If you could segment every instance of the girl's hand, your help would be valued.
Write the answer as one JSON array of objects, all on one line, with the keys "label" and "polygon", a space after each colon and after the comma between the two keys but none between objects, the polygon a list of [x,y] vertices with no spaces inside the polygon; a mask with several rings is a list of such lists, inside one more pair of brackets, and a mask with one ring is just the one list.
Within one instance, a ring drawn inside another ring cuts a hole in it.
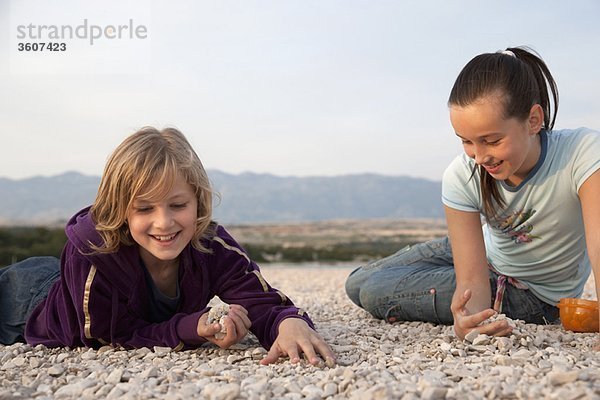
[{"label": "girl's hand", "polygon": [[478,333],[490,336],[507,336],[512,332],[512,328],[506,320],[500,320],[487,324],[479,325],[497,313],[492,309],[487,309],[475,314],[470,315],[465,306],[471,297],[472,293],[470,289],[467,289],[462,296],[455,296],[451,305],[451,309],[454,319],[454,329],[457,336],[463,341],[467,333],[476,329]]},{"label": "girl's hand", "polygon": [[335,363],[335,357],[332,351],[319,334],[309,327],[309,325],[303,320],[298,318],[290,317],[282,321],[279,326],[279,332],[276,339],[265,358],[259,364],[266,365],[276,362],[282,356],[288,356],[292,364],[297,364],[300,360],[300,354],[303,353],[312,365],[318,365],[320,361],[317,356],[317,352],[322,356],[328,366],[332,367]]},{"label": "girl's hand", "polygon": [[224,338],[220,339],[215,338],[215,334],[221,331],[221,324],[217,323],[207,325],[208,312],[203,314],[198,321],[197,328],[197,334],[223,349],[230,347],[230,346],[239,342],[246,336],[251,325],[251,323],[247,315],[247,310],[240,305],[234,304],[230,304],[228,314],[225,318],[223,323],[227,331]]}]

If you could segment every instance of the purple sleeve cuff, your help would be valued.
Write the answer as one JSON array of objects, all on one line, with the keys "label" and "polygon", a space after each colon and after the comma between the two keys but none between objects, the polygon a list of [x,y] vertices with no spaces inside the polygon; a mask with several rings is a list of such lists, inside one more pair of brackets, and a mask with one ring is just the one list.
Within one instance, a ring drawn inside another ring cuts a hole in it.
[{"label": "purple sleeve cuff", "polygon": [[314,324],[306,312],[301,309],[294,307],[290,307],[279,315],[276,320],[271,329],[271,340],[268,344],[269,348],[276,339],[278,335],[279,324],[284,320],[288,318],[298,318],[304,320],[308,325],[312,329],[316,331]]},{"label": "purple sleeve cuff", "polygon": [[190,346],[204,344],[207,340],[197,334],[197,325],[201,315],[205,313],[207,309],[187,315],[178,321],[176,330],[179,337],[181,341],[185,344]]}]

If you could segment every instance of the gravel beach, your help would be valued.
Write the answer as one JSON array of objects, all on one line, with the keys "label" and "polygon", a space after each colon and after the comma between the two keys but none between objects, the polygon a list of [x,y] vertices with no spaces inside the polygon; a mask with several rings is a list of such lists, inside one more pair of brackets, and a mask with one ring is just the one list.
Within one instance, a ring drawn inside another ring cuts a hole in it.
[{"label": "gravel beach", "polygon": [[[344,280],[353,267],[279,266],[262,266],[263,275],[275,287],[283,291],[299,306],[308,311],[320,332],[332,347],[338,358],[338,365],[333,368],[312,366],[305,363],[294,365],[285,360],[269,367],[257,364],[266,352],[251,335],[232,349],[224,350],[211,346],[190,351],[174,352],[167,348],[140,349],[127,351],[105,347],[98,349],[50,349],[20,344],[0,347],[0,399],[104,398],[125,399],[277,399],[445,399],[585,399],[600,398],[600,355],[592,350],[597,334],[575,334],[556,326],[537,326],[517,322],[513,336],[505,338],[491,338],[481,335],[464,342],[454,338],[451,327],[412,322],[391,324],[374,319],[349,301],[344,292]],[[589,281],[584,298],[595,298],[592,281]]]}]

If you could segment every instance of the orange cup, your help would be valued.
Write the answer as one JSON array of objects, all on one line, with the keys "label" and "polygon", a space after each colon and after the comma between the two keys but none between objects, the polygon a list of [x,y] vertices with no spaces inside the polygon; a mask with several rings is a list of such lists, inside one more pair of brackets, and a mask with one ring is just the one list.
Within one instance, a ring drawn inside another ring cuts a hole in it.
[{"label": "orange cup", "polygon": [[560,319],[562,324],[565,329],[575,332],[599,332],[599,318],[598,303],[597,301],[574,298],[562,298],[558,304]]}]

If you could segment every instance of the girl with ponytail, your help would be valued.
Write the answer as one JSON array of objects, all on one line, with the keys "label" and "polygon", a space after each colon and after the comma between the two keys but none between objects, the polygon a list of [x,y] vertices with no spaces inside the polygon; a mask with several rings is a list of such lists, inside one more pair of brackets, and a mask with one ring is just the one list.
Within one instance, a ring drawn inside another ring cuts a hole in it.
[{"label": "girl with ponytail", "polygon": [[511,318],[541,324],[558,322],[558,301],[566,297],[580,297],[592,269],[595,273],[598,293],[600,269],[600,133],[586,128],[554,130],[558,102],[557,85],[544,61],[530,48],[517,47],[476,56],[461,71],[451,91],[448,103],[451,123],[464,148],[464,153],[455,158],[443,174],[442,195],[448,226],[448,237],[408,247],[388,257],[352,271],[346,283],[346,290],[352,301],[376,317],[390,321],[415,320],[454,325],[455,332],[461,338],[473,330],[490,335],[509,335],[512,329],[505,320],[482,324],[496,313],[502,312]]}]

